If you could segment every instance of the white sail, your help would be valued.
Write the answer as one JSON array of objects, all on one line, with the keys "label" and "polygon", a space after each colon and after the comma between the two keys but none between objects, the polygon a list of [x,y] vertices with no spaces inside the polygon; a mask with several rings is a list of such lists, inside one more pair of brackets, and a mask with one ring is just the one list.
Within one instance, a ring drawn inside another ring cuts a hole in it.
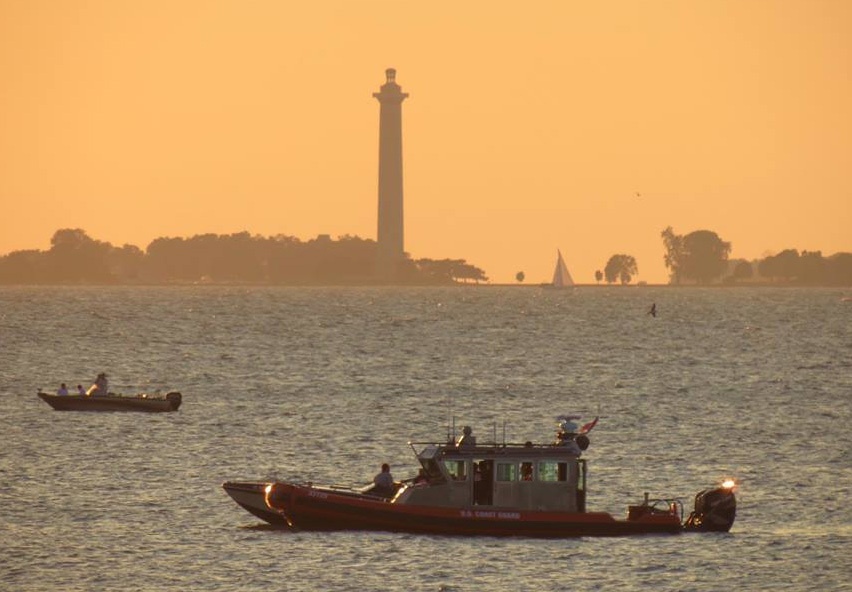
[{"label": "white sail", "polygon": [[575,285],[561,254],[561,251],[558,250],[558,256],[552,282],[552,287],[569,287]]}]

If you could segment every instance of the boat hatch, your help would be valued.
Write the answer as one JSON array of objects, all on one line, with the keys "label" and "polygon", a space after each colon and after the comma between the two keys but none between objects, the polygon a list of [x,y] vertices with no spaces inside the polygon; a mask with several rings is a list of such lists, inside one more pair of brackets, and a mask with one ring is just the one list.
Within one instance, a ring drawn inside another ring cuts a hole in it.
[{"label": "boat hatch", "polygon": [[424,475],[430,482],[435,483],[441,482],[446,479],[446,475],[442,470],[439,461],[432,459],[419,459],[423,468]]},{"label": "boat hatch", "polygon": [[[414,452],[421,461],[429,459],[434,459],[439,455],[441,451],[441,447],[434,445],[428,445],[419,453]],[[413,449],[413,444],[410,444],[412,447]]]}]

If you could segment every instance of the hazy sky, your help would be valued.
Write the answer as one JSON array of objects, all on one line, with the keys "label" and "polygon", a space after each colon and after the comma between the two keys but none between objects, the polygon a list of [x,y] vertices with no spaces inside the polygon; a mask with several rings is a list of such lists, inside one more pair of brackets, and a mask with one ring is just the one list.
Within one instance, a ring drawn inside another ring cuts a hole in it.
[{"label": "hazy sky", "polygon": [[591,282],[613,253],[634,255],[642,281],[666,282],[661,231],[670,224],[678,234],[709,228],[733,244],[732,257],[757,258],[782,249],[852,251],[852,0],[558,0],[537,2],[357,0],[0,0],[0,254],[22,249],[45,249],[58,228],[84,228],[92,238],[144,248],[156,237],[245,231],[265,236],[284,234],[307,240],[321,234],[376,237],[379,104],[373,97],[391,66],[408,98],[403,106],[406,249],[414,258],[462,257],[484,269],[493,282],[511,282],[523,270],[529,283],[549,280],[559,247],[576,281]]}]

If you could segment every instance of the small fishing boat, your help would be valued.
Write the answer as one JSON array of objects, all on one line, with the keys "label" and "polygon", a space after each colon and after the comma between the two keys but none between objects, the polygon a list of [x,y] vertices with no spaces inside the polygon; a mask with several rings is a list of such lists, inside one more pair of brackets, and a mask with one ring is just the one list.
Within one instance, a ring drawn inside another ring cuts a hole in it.
[{"label": "small fishing boat", "polygon": [[55,410],[64,411],[128,411],[151,412],[166,412],[177,411],[182,401],[182,396],[180,392],[173,391],[164,395],[143,393],[134,395],[126,395],[110,393],[106,395],[96,395],[76,394],[62,395],[38,392],[38,396],[47,403]]},{"label": "small fishing boat", "polygon": [[694,510],[683,521],[684,505],[678,498],[651,499],[647,493],[640,504],[629,506],[626,518],[620,519],[608,513],[587,510],[587,465],[581,454],[591,444],[588,435],[598,419],[577,430],[574,416],[562,416],[556,441],[544,444],[478,443],[467,426],[458,440],[451,436],[445,443],[409,443],[421,467],[418,477],[399,482],[389,490],[370,485],[362,487],[328,486],[278,481],[266,482],[225,482],[222,487],[241,507],[270,524],[309,530],[377,530],[428,534],[551,537],[590,536],[616,536],[662,533],[675,534],[685,531],[728,531],[734,523],[736,508],[733,480],[695,495]]}]

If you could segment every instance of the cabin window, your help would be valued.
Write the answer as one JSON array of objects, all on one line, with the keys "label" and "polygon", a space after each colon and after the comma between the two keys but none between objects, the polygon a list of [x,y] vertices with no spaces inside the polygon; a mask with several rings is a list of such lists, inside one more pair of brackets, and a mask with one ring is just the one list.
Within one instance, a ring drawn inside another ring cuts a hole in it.
[{"label": "cabin window", "polygon": [[497,481],[516,481],[518,477],[517,464],[513,463],[499,463],[498,461],[497,466],[496,477]]},{"label": "cabin window", "polygon": [[533,462],[522,462],[520,466],[521,466],[520,473],[522,481],[531,481],[534,479],[533,466]]},{"label": "cabin window", "polygon": [[421,461],[429,480],[433,482],[443,481],[444,479],[443,474],[437,461],[433,459],[429,459],[425,461]]},{"label": "cabin window", "polygon": [[466,480],[466,462],[462,460],[445,460],[444,463],[449,477],[453,480],[462,481]]},{"label": "cabin window", "polygon": [[547,461],[540,461],[538,467],[540,481],[550,482],[567,481],[568,474],[567,463],[563,462]]}]

